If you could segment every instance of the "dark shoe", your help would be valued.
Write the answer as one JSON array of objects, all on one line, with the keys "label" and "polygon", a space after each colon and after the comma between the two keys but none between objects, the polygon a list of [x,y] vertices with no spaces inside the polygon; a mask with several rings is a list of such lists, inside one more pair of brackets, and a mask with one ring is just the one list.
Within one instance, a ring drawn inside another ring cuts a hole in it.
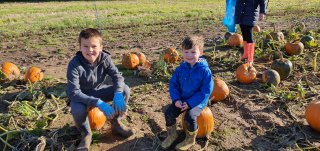
[{"label": "dark shoe", "polygon": [[81,141],[78,146],[76,150],[79,151],[89,151],[90,146],[92,141],[92,136],[91,134],[88,134],[84,136],[83,134],[82,137]]},{"label": "dark shoe", "polygon": [[115,135],[119,135],[125,138],[129,137],[129,136],[133,135],[133,131],[129,128],[125,126],[125,125],[121,123],[120,119],[116,119],[116,118],[112,120],[111,123],[112,133],[117,134]]}]

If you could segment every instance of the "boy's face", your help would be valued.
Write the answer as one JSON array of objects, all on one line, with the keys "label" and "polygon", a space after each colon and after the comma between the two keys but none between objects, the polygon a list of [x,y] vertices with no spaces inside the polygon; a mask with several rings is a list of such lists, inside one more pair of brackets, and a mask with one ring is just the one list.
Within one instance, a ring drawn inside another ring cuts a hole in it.
[{"label": "boy's face", "polygon": [[91,63],[92,65],[96,61],[99,55],[102,50],[101,39],[98,37],[91,37],[87,39],[83,38],[81,38],[80,50],[85,59]]},{"label": "boy's face", "polygon": [[200,55],[200,51],[198,47],[193,47],[190,49],[186,50],[182,50],[183,57],[184,61],[188,62],[192,67],[196,62],[198,62]]}]

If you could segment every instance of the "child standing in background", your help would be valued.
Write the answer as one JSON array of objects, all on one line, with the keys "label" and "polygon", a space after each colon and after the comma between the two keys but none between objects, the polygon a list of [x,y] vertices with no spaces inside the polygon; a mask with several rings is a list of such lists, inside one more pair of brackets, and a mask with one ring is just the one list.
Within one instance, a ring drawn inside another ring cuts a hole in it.
[{"label": "child standing in background", "polygon": [[[253,27],[256,23],[256,18],[258,15],[260,21],[264,20],[266,12],[266,0],[237,0],[235,11],[235,23],[240,25],[238,26],[240,26],[244,41],[243,45],[244,49],[244,52],[240,60],[248,59],[247,60],[247,61],[250,67],[253,63],[254,53],[254,43],[252,29]],[[258,14],[258,5],[260,9]]]}]

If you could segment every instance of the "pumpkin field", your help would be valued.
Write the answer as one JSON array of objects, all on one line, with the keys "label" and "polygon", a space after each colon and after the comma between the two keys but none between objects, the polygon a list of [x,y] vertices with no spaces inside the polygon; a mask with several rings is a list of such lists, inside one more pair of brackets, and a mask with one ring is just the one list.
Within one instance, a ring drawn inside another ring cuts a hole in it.
[{"label": "pumpkin field", "polygon": [[[122,121],[135,132],[127,140],[111,133],[109,120],[100,130],[93,130],[93,139],[90,150],[95,151],[163,151],[159,144],[167,137],[164,113],[171,102],[169,92],[169,80],[176,67],[182,62],[181,43],[187,35],[198,35],[204,38],[204,56],[207,60],[213,75],[215,86],[207,108],[213,113],[213,121],[208,126],[213,126],[213,131],[200,138],[195,139],[197,143],[189,150],[195,151],[232,150],[320,150],[320,53],[320,0],[268,0],[266,20],[258,22],[254,30],[255,50],[253,67],[249,68],[245,62],[239,60],[243,52],[241,32],[237,25],[237,34],[229,34],[222,24],[226,5],[223,0],[173,0],[169,1],[151,0],[93,1],[49,1],[41,2],[21,0],[17,2],[0,2],[0,150],[74,151],[81,140],[80,133],[75,126],[70,111],[66,94],[66,73],[68,63],[79,49],[78,38],[79,32],[87,27],[101,29],[104,49],[111,53],[111,58],[124,77],[126,83],[131,89],[131,96],[127,107],[126,120]],[[173,144],[181,142],[185,136],[180,116],[178,122],[179,137]],[[204,117],[199,122],[211,119]],[[175,150],[173,145],[169,150]]]}]

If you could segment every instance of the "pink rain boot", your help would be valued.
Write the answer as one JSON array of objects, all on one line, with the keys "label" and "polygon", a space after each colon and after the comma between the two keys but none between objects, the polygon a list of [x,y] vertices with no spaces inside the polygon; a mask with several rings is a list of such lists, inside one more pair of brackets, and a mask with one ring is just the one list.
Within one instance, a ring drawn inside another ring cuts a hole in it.
[{"label": "pink rain boot", "polygon": [[247,47],[248,51],[247,49],[248,53],[248,63],[251,68],[253,63],[254,57],[254,43],[247,43]]},{"label": "pink rain boot", "polygon": [[244,59],[248,58],[248,51],[247,42],[245,41],[244,40],[243,45],[244,52],[240,59],[240,61],[243,61]]}]

